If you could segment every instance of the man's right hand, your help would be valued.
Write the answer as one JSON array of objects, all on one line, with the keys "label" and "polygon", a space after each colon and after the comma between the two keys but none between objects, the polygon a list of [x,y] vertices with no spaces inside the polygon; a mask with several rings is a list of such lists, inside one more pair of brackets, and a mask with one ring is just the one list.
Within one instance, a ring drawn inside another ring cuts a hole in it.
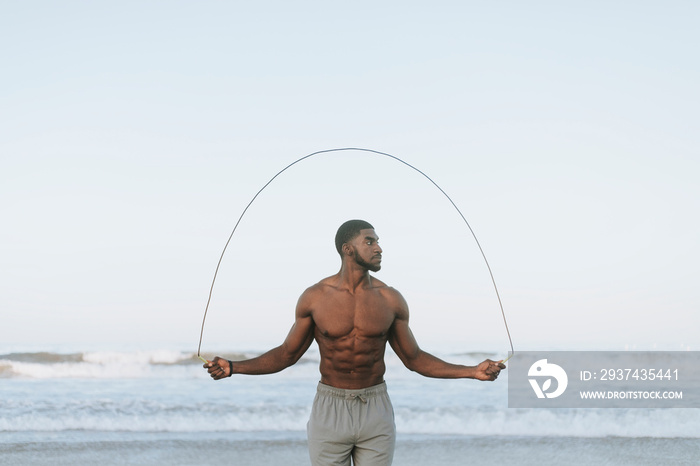
[{"label": "man's right hand", "polygon": [[207,362],[202,366],[207,370],[209,374],[214,380],[218,380],[232,376],[231,368],[232,370],[232,362],[217,356],[212,360]]}]

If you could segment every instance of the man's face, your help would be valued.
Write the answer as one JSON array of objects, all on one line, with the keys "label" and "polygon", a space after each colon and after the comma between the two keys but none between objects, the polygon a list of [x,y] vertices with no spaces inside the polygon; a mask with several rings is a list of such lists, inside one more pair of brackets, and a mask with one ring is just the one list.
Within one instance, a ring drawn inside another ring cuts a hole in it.
[{"label": "man's face", "polygon": [[382,250],[378,243],[378,237],[373,229],[363,229],[358,236],[351,241],[353,248],[353,256],[356,263],[361,266],[373,272],[378,272],[381,268]]}]

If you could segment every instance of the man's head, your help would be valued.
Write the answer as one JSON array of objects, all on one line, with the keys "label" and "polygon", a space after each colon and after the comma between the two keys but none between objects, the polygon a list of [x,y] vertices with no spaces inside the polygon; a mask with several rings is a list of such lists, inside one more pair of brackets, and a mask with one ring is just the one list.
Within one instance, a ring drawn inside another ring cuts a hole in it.
[{"label": "man's head", "polygon": [[378,239],[373,226],[367,222],[362,220],[350,220],[341,225],[337,232],[335,239],[336,248],[341,258],[350,257],[359,265],[374,272],[379,271],[381,267],[381,256],[382,250],[377,243]]},{"label": "man's head", "polygon": [[342,248],[344,244],[349,242],[359,235],[361,230],[366,229],[374,229],[374,227],[369,223],[363,220],[349,220],[342,224],[337,231],[335,238],[335,244],[338,252],[342,257],[343,253]]}]

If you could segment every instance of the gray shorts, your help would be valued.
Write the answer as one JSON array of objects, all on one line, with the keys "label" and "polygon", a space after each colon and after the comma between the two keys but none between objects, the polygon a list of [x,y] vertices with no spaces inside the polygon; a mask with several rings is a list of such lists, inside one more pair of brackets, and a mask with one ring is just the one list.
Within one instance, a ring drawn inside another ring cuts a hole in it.
[{"label": "gray shorts", "polygon": [[307,429],[309,450],[312,465],[317,466],[341,465],[349,466],[352,457],[354,466],[387,466],[392,464],[396,435],[393,408],[387,392],[385,383],[359,390],[349,390],[339,389],[319,383]]}]

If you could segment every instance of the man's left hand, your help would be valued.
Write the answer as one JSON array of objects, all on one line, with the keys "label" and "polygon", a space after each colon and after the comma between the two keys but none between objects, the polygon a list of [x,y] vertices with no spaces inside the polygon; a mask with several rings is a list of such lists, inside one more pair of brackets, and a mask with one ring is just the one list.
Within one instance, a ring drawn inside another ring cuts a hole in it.
[{"label": "man's left hand", "polygon": [[500,361],[496,362],[488,359],[476,366],[476,371],[475,378],[479,380],[487,381],[491,381],[496,380],[501,370],[507,367]]}]

